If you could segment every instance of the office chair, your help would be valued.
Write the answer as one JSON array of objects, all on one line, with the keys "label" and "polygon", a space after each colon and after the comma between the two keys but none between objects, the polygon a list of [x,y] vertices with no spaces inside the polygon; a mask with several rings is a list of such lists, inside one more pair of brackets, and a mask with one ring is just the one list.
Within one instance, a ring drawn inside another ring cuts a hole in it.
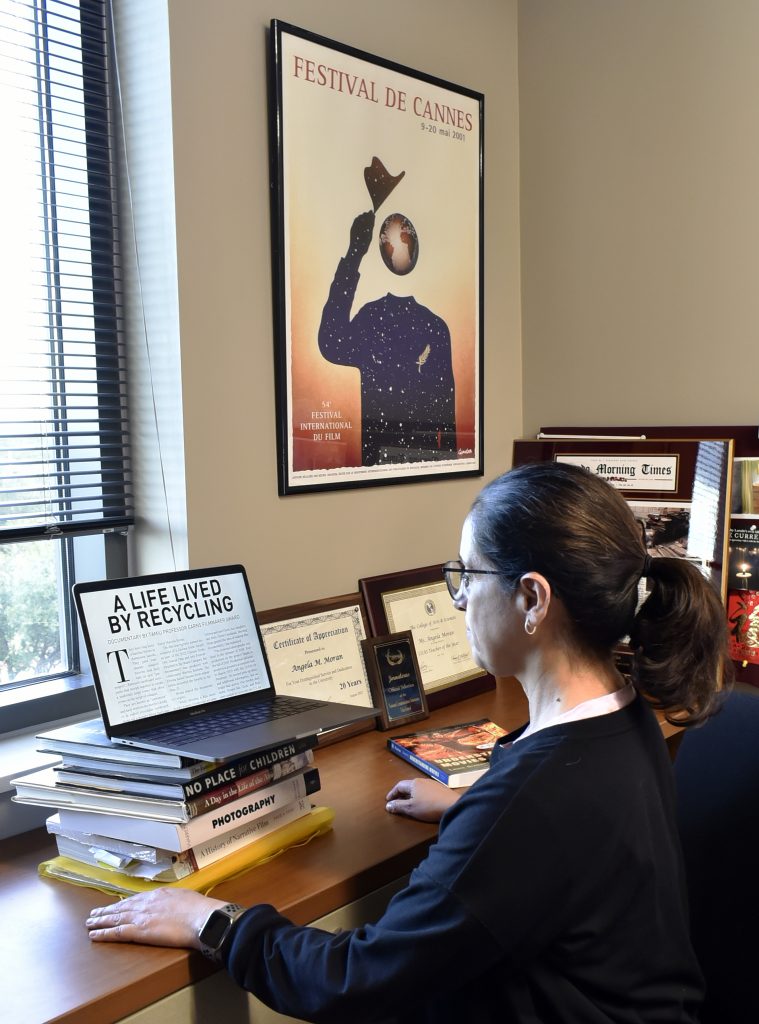
[{"label": "office chair", "polygon": [[678,822],[686,865],[693,943],[706,980],[706,999],[702,1013],[702,1024],[748,1024],[759,1021],[759,689],[741,687],[728,694],[722,709],[702,726],[686,731],[675,759]]}]

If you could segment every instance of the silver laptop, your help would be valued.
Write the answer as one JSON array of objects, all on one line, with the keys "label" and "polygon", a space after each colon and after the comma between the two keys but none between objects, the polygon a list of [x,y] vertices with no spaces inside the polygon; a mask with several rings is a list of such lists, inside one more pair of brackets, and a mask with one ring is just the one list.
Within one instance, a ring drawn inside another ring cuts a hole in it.
[{"label": "silver laptop", "polygon": [[208,760],[226,759],[378,715],[378,709],[276,695],[244,567],[234,565],[138,577],[74,584],[73,591],[89,657],[105,731],[113,742]]}]

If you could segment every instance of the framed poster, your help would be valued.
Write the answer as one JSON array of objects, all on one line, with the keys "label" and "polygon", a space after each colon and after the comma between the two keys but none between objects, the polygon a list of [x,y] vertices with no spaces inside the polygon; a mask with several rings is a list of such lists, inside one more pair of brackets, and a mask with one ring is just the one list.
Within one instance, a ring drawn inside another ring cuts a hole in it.
[{"label": "framed poster", "polygon": [[372,635],[377,636],[409,630],[412,634],[424,689],[430,711],[492,688],[495,684],[493,677],[474,662],[467,639],[464,615],[454,607],[442,571],[442,564],[360,579],[359,586],[364,599]]},{"label": "framed poster", "polygon": [[620,491],[641,523],[650,556],[685,557],[698,566],[704,576],[714,584],[724,600],[727,586],[728,525],[733,443],[731,439],[683,439],[577,436],[514,441],[513,465],[550,460],[580,465],[603,478]]},{"label": "framed poster", "polygon": [[[281,694],[369,707],[374,703],[366,668],[362,644],[368,633],[363,600],[359,593],[355,593],[261,612],[257,615],[276,691]],[[370,719],[338,728],[320,736],[319,745],[375,728],[375,722]]]},{"label": "framed poster", "polygon": [[274,20],[270,32],[272,80],[270,94],[271,134],[273,267],[277,388],[279,494],[417,481],[460,475],[482,475],[483,95]]}]

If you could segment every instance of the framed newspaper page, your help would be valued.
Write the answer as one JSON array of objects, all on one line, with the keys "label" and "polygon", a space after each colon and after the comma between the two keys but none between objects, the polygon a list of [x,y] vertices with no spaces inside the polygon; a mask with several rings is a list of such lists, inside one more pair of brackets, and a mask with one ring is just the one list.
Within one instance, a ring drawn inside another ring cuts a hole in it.
[{"label": "framed newspaper page", "polygon": [[733,451],[733,439],[659,438],[579,436],[558,438],[546,436],[536,440],[516,440],[513,447],[513,466],[548,460],[579,465],[602,477],[620,491],[641,523],[650,556],[684,557],[694,563],[725,599],[727,586],[728,529]]},{"label": "framed newspaper page", "polygon": [[[276,691],[281,694],[370,707],[374,705],[361,642],[369,635],[362,595],[355,593],[262,612],[257,615]],[[373,729],[376,724],[370,719],[331,730],[319,738],[320,745]]]},{"label": "framed newspaper page", "polygon": [[276,20],[270,28],[271,70],[270,97],[273,259],[277,401],[278,485],[280,494],[409,482],[482,473],[483,184],[482,169],[484,101],[483,95]]},{"label": "framed newspaper page", "polygon": [[684,437],[695,439],[707,437],[731,438],[734,442],[729,521],[729,548],[726,604],[729,634],[729,647],[737,681],[759,686],[759,427],[755,424],[727,425],[655,426],[602,428],[576,427],[543,427],[539,436],[618,434],[643,434],[651,438]]},{"label": "framed newspaper page", "polygon": [[359,586],[364,599],[372,635],[377,636],[409,630],[412,634],[424,689],[430,711],[492,688],[495,684],[494,677],[474,663],[467,639],[464,615],[454,607],[443,576],[442,564],[360,579]]}]

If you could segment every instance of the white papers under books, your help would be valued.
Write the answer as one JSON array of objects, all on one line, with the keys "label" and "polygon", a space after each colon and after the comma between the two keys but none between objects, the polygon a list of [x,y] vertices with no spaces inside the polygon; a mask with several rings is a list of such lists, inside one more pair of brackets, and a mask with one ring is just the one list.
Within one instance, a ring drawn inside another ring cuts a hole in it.
[{"label": "white papers under books", "polygon": [[153,864],[133,859],[123,855],[114,854],[107,850],[97,846],[92,846],[58,835],[56,841],[59,855],[87,864],[108,870],[119,871],[131,877],[159,881],[173,881],[186,876],[196,870],[186,855],[169,855]]},{"label": "white papers under books", "polygon": [[136,860],[149,864],[155,864],[163,857],[167,857],[173,860],[178,859],[179,855],[140,843],[121,840],[68,828],[64,828],[61,824],[59,815],[55,814],[47,819],[46,826],[48,833],[84,845],[106,850],[123,860]]}]

